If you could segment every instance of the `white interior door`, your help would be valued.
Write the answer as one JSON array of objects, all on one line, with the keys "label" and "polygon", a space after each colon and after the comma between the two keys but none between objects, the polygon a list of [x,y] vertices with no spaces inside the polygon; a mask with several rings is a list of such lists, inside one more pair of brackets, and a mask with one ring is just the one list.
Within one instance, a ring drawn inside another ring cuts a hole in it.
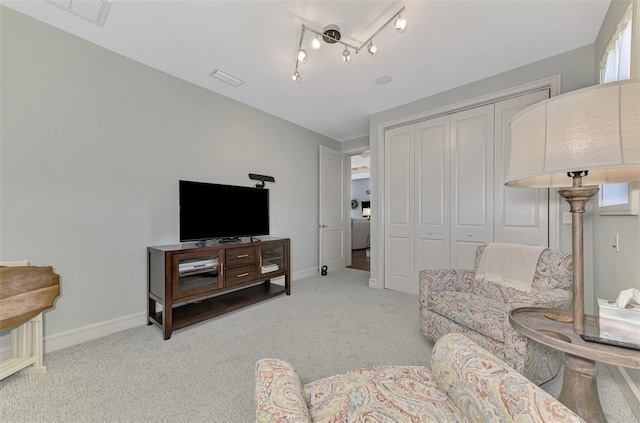
[{"label": "white interior door", "polygon": [[414,124],[385,131],[385,170],[385,185],[384,189],[386,194],[384,218],[385,238],[385,288],[418,294],[417,277],[414,273],[415,265],[415,255],[414,244],[415,240],[414,221]]},{"label": "white interior door", "polygon": [[527,94],[495,103],[496,124],[495,145],[495,176],[494,191],[495,199],[494,222],[494,242],[512,243],[545,246],[549,246],[549,222],[548,189],[520,188],[511,188],[504,185],[508,153],[504,148],[509,140],[510,135],[509,122],[517,113],[530,105],[549,98],[551,90],[547,89],[542,91]]},{"label": "white interior door", "polygon": [[451,152],[452,182],[451,267],[457,269],[473,269],[475,253],[478,246],[493,241],[494,133],[494,104],[454,113],[451,117]]},{"label": "white interior door", "polygon": [[319,206],[319,267],[326,266],[329,271],[345,268],[345,194],[344,190],[345,184],[345,161],[343,153],[328,148],[320,145]]}]

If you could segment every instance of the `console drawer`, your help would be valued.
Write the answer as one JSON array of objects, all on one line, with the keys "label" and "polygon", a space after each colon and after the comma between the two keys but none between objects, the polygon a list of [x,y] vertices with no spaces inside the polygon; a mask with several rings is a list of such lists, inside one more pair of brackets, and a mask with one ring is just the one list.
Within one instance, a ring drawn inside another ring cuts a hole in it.
[{"label": "console drawer", "polygon": [[234,248],[226,250],[225,260],[227,268],[240,265],[250,264],[254,264],[257,260],[256,248],[253,246],[248,247]]},{"label": "console drawer", "polygon": [[231,268],[232,269],[227,268],[225,276],[225,286],[230,287],[243,284],[248,282],[255,281],[257,276],[255,263],[253,264]]}]

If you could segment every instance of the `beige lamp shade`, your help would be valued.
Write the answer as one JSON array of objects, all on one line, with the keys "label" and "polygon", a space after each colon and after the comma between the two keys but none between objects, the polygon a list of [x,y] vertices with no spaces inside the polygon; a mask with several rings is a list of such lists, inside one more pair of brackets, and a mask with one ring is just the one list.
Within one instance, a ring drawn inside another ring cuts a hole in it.
[{"label": "beige lamp shade", "polygon": [[566,187],[572,185],[572,178],[567,176],[567,172],[588,171],[588,176],[582,177],[583,185],[593,185],[640,180],[640,80],[626,80],[573,91],[536,104],[517,114],[510,123],[511,131],[510,143],[506,147],[507,166],[506,185],[513,187]]}]

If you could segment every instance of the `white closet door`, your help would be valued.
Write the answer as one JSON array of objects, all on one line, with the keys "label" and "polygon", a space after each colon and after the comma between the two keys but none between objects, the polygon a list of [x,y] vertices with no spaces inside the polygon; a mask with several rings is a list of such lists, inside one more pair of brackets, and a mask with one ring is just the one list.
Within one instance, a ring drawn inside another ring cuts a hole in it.
[{"label": "white closet door", "polygon": [[392,129],[385,132],[385,185],[384,190],[386,196],[384,216],[385,222],[385,288],[418,294],[417,276],[414,272],[414,241],[415,237],[414,228],[414,125],[408,125],[404,127]]},{"label": "white closet door", "polygon": [[509,122],[517,113],[530,105],[549,98],[549,89],[543,91],[535,92],[495,103],[496,124],[495,145],[495,178],[494,242],[512,243],[548,246],[549,239],[548,234],[549,217],[548,208],[548,189],[518,188],[505,187],[505,174],[507,167],[508,153],[505,148],[510,136]]},{"label": "white closet door", "polygon": [[448,268],[450,264],[450,213],[450,116],[444,116],[415,124],[415,207],[415,234],[416,238],[415,249],[416,264],[415,275],[422,269]]},{"label": "white closet door", "polygon": [[452,178],[451,267],[459,269],[474,269],[474,259],[477,246],[493,241],[493,226],[494,118],[494,105],[492,104],[456,113],[451,116],[451,155]]}]

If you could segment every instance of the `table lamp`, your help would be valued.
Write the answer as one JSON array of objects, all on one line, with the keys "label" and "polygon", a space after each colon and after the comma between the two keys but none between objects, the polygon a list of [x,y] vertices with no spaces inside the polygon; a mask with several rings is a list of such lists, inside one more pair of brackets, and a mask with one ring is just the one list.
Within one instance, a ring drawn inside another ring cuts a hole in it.
[{"label": "table lamp", "polygon": [[587,201],[598,192],[598,185],[603,184],[640,180],[640,80],[625,80],[576,90],[535,104],[515,115],[510,123],[511,137],[506,146],[507,167],[506,185],[510,187],[531,187],[536,188],[559,187],[558,193],[569,203],[572,216],[573,290],[573,329],[575,333],[584,334],[584,276],[583,215]]}]

